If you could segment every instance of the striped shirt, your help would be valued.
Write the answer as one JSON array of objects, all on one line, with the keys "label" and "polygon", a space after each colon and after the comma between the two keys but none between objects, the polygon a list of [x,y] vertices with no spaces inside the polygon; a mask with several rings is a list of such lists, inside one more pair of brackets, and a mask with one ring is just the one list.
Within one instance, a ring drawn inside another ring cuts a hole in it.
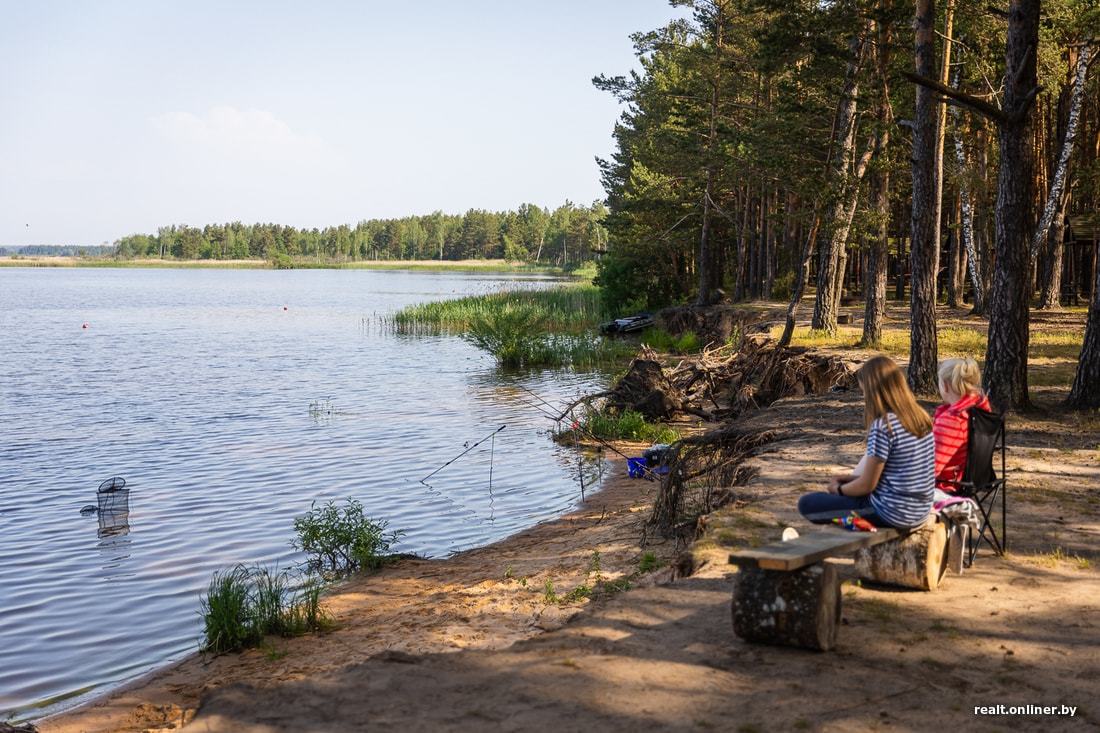
[{"label": "striped shirt", "polygon": [[935,471],[938,487],[945,491],[954,492],[958,487],[948,482],[962,480],[965,471],[968,455],[968,426],[969,408],[976,406],[984,410],[990,410],[990,403],[983,394],[971,394],[963,397],[952,405],[941,405],[935,409],[933,424],[933,433],[935,437]]},{"label": "striped shirt", "polygon": [[880,517],[893,526],[901,528],[915,527],[924,522],[932,508],[935,479],[934,467],[935,445],[932,432],[920,438],[908,432],[893,413],[887,413],[886,417],[875,419],[868,432],[866,455],[881,459],[885,464],[876,488],[869,496],[872,507]]}]

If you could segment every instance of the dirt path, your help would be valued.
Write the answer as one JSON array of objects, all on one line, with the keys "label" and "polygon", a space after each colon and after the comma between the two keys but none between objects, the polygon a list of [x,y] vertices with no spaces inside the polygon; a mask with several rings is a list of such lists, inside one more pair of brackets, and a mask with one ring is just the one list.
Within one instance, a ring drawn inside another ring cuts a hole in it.
[{"label": "dirt path", "polygon": [[[653,484],[617,479],[580,511],[482,550],[435,562],[412,561],[357,582],[331,601],[341,628],[328,635],[276,642],[274,648],[205,661],[195,657],[131,691],[42,725],[42,731],[145,730],[187,724],[187,731],[501,730],[622,731],[630,730],[835,731],[906,730],[1094,730],[1100,727],[1100,571],[1100,433],[1051,411],[1010,422],[1010,554],[1002,559],[983,552],[975,567],[931,593],[865,587],[849,579],[844,588],[844,622],[837,651],[825,654],[744,644],[730,630],[729,600],[735,579],[724,559],[730,548],[773,541],[786,523],[805,527],[794,511],[797,495],[822,483],[828,473],[859,458],[861,438],[860,401],[856,394],[784,399],[744,422],[752,429],[783,427],[788,435],[751,460],[758,474],[737,491],[737,501],[707,517],[705,533],[694,546],[695,575],[676,579],[668,568],[635,579],[633,589],[571,606],[545,603],[545,581],[551,579],[559,596],[591,579],[592,552],[599,548],[601,573],[606,580],[638,572],[640,521],[648,511]],[[975,716],[975,705],[1073,705],[1077,717]],[[677,555],[672,543],[652,547],[666,563]]]}]

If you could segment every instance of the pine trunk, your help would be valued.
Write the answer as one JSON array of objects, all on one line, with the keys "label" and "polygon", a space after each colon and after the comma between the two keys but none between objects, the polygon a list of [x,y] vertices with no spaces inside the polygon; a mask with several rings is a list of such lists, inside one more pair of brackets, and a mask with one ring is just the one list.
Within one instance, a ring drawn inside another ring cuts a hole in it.
[{"label": "pine trunk", "polygon": [[1090,305],[1084,340],[1075,377],[1067,403],[1072,408],[1082,410],[1100,408],[1100,268],[1094,260]]},{"label": "pine trunk", "polygon": [[1006,69],[999,139],[1000,158],[997,203],[995,211],[995,268],[989,305],[990,323],[983,381],[995,406],[1002,411],[1010,408],[1023,409],[1028,407],[1027,354],[1029,339],[1030,258],[1028,233],[1034,231],[1032,208],[1034,201],[1034,153],[1030,137],[1030,112],[1037,92],[1036,55],[1040,9],[1040,0],[1013,0],[1010,6],[1006,52]]},{"label": "pine trunk", "polygon": [[849,46],[849,60],[837,116],[837,146],[833,154],[830,180],[837,190],[827,207],[823,223],[826,239],[820,251],[815,304],[811,327],[835,334],[837,327],[837,271],[842,250],[847,239],[851,218],[848,214],[850,198],[858,197],[858,182],[854,182],[851,167],[856,138],[859,76],[865,54],[867,32],[866,27],[861,34],[851,39]]},{"label": "pine trunk", "polygon": [[[908,380],[911,388],[918,393],[933,393],[936,388],[937,352],[935,271],[936,267],[936,191],[934,170],[936,134],[935,101],[933,92],[922,84],[915,89],[916,103],[912,149],[911,277],[910,311],[911,329]],[[916,74],[932,79],[934,71],[934,34],[935,0],[917,0],[915,23],[915,50]]]}]

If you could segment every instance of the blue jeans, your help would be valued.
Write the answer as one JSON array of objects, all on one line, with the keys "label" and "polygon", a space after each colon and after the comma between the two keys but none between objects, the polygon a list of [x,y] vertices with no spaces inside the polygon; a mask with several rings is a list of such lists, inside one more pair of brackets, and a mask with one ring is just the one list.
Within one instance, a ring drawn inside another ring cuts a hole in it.
[{"label": "blue jeans", "polygon": [[877,527],[889,528],[893,526],[878,515],[872,506],[868,496],[854,497],[842,496],[825,492],[814,492],[801,496],[798,503],[798,510],[805,518],[814,523],[821,524],[831,523],[833,519],[847,516],[853,511]]}]

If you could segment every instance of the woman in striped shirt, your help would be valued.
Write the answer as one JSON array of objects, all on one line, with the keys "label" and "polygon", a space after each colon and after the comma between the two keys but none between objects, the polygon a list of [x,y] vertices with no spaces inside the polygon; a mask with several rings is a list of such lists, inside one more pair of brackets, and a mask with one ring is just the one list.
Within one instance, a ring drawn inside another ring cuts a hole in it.
[{"label": "woman in striped shirt", "polygon": [[834,476],[825,491],[806,494],[799,499],[799,512],[814,523],[826,523],[854,512],[877,526],[906,529],[918,526],[925,521],[931,511],[935,484],[934,462],[935,450],[931,419],[915,400],[901,371],[891,359],[880,355],[867,361],[856,374],[864,396],[867,443],[865,456],[851,473]]},{"label": "woman in striped shirt", "polygon": [[965,472],[968,454],[968,427],[969,409],[973,407],[988,411],[992,407],[980,388],[980,372],[976,361],[971,358],[956,358],[943,361],[939,369],[939,390],[944,403],[935,410],[933,422],[933,431],[935,442],[935,470],[938,488],[947,492],[955,491]]}]

